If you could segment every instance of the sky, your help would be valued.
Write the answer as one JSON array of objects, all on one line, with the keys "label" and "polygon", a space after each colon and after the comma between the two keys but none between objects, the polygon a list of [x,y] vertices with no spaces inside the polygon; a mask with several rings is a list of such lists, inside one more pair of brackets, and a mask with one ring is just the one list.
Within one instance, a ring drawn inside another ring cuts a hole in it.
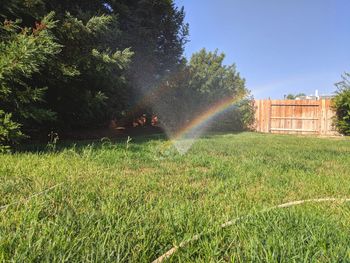
[{"label": "sky", "polygon": [[287,94],[305,93],[309,95],[314,94],[317,88],[320,95],[330,95],[336,91],[335,83],[341,81],[341,75],[345,72],[350,72],[350,0],[190,0],[174,0],[177,6],[184,6],[186,15],[185,19],[190,29],[189,43],[186,44],[185,51],[186,57],[190,58],[191,54],[203,48],[212,51],[216,49],[226,54],[225,64],[235,64],[241,76],[245,78],[247,87],[257,99],[267,98],[276,99],[281,99]]}]

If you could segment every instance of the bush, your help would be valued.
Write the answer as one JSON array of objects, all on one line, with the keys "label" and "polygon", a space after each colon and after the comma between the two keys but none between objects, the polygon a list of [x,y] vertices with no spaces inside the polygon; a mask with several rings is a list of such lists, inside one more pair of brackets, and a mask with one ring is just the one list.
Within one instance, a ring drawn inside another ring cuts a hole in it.
[{"label": "bush", "polygon": [[252,130],[254,125],[255,119],[255,111],[256,109],[254,105],[254,98],[252,97],[247,97],[239,102],[238,105],[239,114],[241,123],[241,129],[244,130]]},{"label": "bush", "polygon": [[349,77],[350,79],[350,73],[345,73],[343,76],[343,80],[340,82],[336,84],[336,85],[338,89],[337,94],[333,99],[333,109],[335,110],[336,114],[335,118],[334,119],[334,124],[337,130],[342,134],[346,135],[350,135],[350,82]]},{"label": "bush", "polygon": [[255,110],[254,101],[252,97],[246,96],[248,97],[244,98],[233,105],[235,106],[229,110],[225,111],[217,116],[210,125],[209,130],[212,131],[220,131],[224,132],[237,131],[252,130],[254,125],[255,117]]}]

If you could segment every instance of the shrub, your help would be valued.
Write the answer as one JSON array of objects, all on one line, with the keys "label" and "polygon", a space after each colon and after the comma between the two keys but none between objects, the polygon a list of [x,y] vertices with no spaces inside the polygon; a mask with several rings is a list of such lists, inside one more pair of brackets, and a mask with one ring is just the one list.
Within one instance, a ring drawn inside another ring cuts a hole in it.
[{"label": "shrub", "polygon": [[335,110],[336,114],[335,118],[334,119],[334,124],[337,130],[341,133],[345,135],[350,135],[350,78],[350,73],[345,73],[343,76],[343,80],[335,85],[338,87],[337,94],[333,99],[333,109]]},{"label": "shrub", "polygon": [[248,97],[242,100],[238,103],[238,107],[240,115],[241,125],[242,130],[249,130],[253,129],[254,124],[255,120],[255,113],[254,98],[252,97]]}]

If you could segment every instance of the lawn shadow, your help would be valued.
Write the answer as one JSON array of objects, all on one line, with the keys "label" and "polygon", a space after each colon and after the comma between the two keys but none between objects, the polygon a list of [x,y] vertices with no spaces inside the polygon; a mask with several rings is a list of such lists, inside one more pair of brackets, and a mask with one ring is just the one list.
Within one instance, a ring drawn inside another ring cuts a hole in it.
[{"label": "lawn shadow", "polygon": [[[94,149],[101,149],[108,144],[122,147],[126,147],[127,143],[140,146],[151,141],[165,141],[169,139],[165,133],[160,129],[148,130],[150,129],[134,129],[118,135],[113,134],[109,136],[104,136],[98,137],[95,134],[94,138],[88,138],[84,139],[84,137],[79,138],[70,138],[64,137],[64,139],[60,139],[55,143],[39,141],[29,141],[15,147],[13,151],[15,153],[39,153],[60,152],[74,148],[75,151],[80,152],[87,147],[91,147]],[[216,136],[239,134],[243,131],[206,131],[198,138],[212,138]],[[130,147],[129,151],[138,151],[140,147]]]},{"label": "lawn shadow", "polygon": [[[162,133],[157,133],[153,134],[148,134],[144,135],[140,134],[130,135],[125,135],[112,138],[104,137],[92,139],[74,140],[70,139],[58,140],[56,144],[40,142],[41,141],[30,141],[21,145],[19,145],[14,149],[13,153],[42,153],[57,152],[57,153],[74,148],[75,151],[80,152],[86,147],[90,147],[93,149],[101,149],[109,145],[113,145],[122,147],[126,147],[128,143],[136,144],[141,145],[146,143],[150,141],[160,140],[161,141],[167,140],[166,134]],[[133,151],[132,147],[128,150]]]}]

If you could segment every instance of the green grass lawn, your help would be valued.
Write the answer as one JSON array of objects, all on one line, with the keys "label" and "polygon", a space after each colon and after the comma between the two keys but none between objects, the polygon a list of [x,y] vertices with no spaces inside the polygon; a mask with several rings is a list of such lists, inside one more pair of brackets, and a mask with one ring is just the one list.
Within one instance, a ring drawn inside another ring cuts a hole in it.
[{"label": "green grass lawn", "polygon": [[[127,148],[125,142],[99,142],[60,147],[54,151],[31,151],[0,155],[0,206],[18,202],[0,211],[0,261],[33,262],[45,261],[88,262],[150,262],[184,240],[202,232],[201,238],[178,250],[167,262],[245,262],[249,261],[278,262],[304,261],[309,262],[350,262],[350,203],[329,202],[325,203],[311,203],[259,213],[263,209],[289,201],[323,197],[350,197],[350,139],[331,139],[247,133],[209,136],[197,141],[186,155],[178,155],[163,138],[155,136],[131,141]],[[223,229],[219,226],[227,220],[250,214],[231,226]],[[59,183],[63,183],[50,191],[27,200],[31,196]]]}]

